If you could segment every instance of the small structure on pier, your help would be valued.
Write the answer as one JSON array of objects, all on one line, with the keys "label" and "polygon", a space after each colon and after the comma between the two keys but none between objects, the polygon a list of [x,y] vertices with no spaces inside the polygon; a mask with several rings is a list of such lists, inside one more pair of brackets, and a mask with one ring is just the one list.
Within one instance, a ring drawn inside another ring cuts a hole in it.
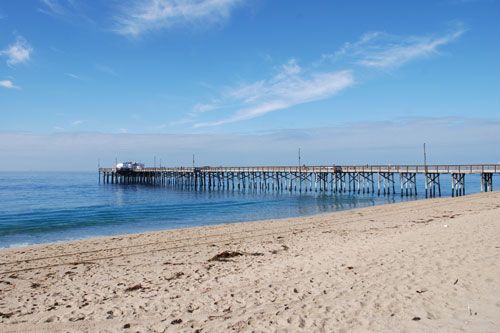
[{"label": "small structure on pier", "polygon": [[143,163],[133,162],[124,162],[122,163],[118,163],[115,167],[117,170],[122,171],[128,171],[139,170],[144,168],[144,164]]}]

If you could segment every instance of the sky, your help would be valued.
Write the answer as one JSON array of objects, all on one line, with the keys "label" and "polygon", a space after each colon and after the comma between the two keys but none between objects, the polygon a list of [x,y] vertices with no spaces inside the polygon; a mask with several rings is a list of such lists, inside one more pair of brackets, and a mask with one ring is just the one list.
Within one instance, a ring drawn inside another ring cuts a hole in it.
[{"label": "sky", "polygon": [[296,165],[299,147],[303,163],[310,165],[355,164],[423,164],[423,143],[426,143],[428,164],[500,163],[500,0],[323,1],[267,0],[137,0],[86,1],[82,0],[0,0],[0,170],[95,170],[98,165],[111,166],[117,161],[141,161],[148,165],[191,166],[195,154],[195,165]]}]

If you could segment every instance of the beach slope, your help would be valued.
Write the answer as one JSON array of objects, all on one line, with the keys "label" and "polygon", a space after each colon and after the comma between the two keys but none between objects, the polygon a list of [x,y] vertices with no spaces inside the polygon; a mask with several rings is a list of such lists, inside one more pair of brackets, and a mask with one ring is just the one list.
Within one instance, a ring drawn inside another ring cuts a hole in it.
[{"label": "beach slope", "polygon": [[310,217],[242,223],[129,235],[4,250],[0,250],[0,332],[60,331],[203,332],[241,331],[316,332],[390,331],[500,332],[500,191],[462,197],[424,200],[365,208]]}]

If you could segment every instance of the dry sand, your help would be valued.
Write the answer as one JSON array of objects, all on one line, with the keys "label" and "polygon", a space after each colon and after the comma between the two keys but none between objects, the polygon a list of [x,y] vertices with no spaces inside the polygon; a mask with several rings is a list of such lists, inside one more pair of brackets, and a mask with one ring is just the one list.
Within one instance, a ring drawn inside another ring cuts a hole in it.
[{"label": "dry sand", "polygon": [[5,250],[0,250],[0,331],[13,332],[52,331],[209,332],[241,331],[272,332],[363,332],[367,331],[500,332],[500,191],[463,197],[414,201],[302,218],[243,223],[130,235]]}]

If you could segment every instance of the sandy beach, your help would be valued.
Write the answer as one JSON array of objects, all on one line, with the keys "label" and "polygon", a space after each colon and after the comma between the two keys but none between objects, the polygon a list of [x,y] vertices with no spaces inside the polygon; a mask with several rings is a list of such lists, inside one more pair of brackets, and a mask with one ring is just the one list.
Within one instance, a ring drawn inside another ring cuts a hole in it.
[{"label": "sandy beach", "polygon": [[0,332],[113,332],[117,331],[144,332],[385,332],[389,331],[408,332],[500,332],[500,195],[499,191],[456,198],[429,199],[353,210],[309,217],[241,223],[120,236],[4,250],[0,250]]}]

